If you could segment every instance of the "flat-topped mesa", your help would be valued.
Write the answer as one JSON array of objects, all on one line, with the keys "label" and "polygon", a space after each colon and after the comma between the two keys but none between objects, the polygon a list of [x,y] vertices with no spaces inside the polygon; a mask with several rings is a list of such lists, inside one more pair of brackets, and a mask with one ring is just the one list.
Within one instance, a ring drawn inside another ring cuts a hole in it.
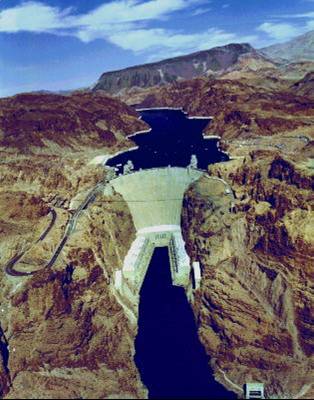
[{"label": "flat-topped mesa", "polygon": [[181,232],[181,215],[183,196],[190,184],[197,180],[203,175],[203,171],[191,168],[167,167],[139,171],[113,179],[110,183],[113,189],[122,195],[129,207],[137,232],[137,236],[125,258],[122,271],[118,271],[116,277],[116,287],[123,296],[137,298],[153,254],[155,247],[168,247],[173,285],[187,288],[190,283],[190,259],[185,250],[185,245]]}]

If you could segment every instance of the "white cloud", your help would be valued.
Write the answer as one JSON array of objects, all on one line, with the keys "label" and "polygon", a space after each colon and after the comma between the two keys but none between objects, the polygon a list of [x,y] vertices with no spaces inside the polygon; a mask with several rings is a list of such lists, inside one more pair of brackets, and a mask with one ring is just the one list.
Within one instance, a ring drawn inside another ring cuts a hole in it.
[{"label": "white cloud", "polygon": [[314,18],[314,11],[310,11],[310,12],[295,14],[289,14],[277,15],[274,17],[279,18],[291,19],[300,18]]},{"label": "white cloud", "polygon": [[141,29],[128,31],[127,34],[122,32],[111,35],[108,40],[126,50],[131,50],[138,53],[150,52],[149,60],[153,60],[180,55],[189,52],[203,50],[233,42],[254,42],[258,38],[255,36],[240,36],[218,29],[213,28],[203,32],[191,34],[177,33],[178,32],[162,29]]},{"label": "white cloud", "polygon": [[174,12],[204,3],[204,0],[151,0],[144,2],[137,0],[114,0],[108,3],[107,2],[86,14],[82,15],[70,15],[72,9],[68,8],[62,11],[56,7],[52,7],[41,2],[35,1],[29,1],[23,2],[18,6],[6,9],[0,12],[0,32],[10,32],[10,33],[19,31],[44,32],[62,28],[65,29],[76,27],[81,27],[87,29],[93,28],[96,30],[105,28],[107,24],[111,26],[129,22],[155,20],[165,18]]},{"label": "white cloud", "polygon": [[149,0],[144,2],[140,0],[114,0],[109,2],[105,2],[100,6],[84,14],[75,14],[71,8],[63,9],[49,6],[39,1],[26,1],[17,6],[0,11],[0,32],[15,33],[20,31],[35,32],[48,32],[58,35],[65,35],[74,36],[86,43],[98,39],[104,39],[124,49],[139,53],[147,53],[147,56],[157,58],[163,54],[182,54],[186,52],[201,50],[233,42],[253,41],[257,40],[256,36],[239,36],[233,33],[215,28],[211,28],[204,31],[193,33],[184,33],[180,31],[156,27],[152,27],[150,23],[170,17],[173,13],[183,10],[187,10],[191,13],[199,13],[208,11],[204,4],[208,5],[211,1],[207,0]]},{"label": "white cloud", "polygon": [[[281,22],[277,23],[273,23],[265,22],[264,24],[260,25],[258,29],[267,33],[271,37],[280,41],[284,40],[288,40],[293,37],[303,34],[310,30],[314,30],[314,11],[309,11],[309,12],[294,14],[289,14],[275,15],[274,17],[278,19],[285,20],[290,19],[289,23],[285,23]],[[298,26],[294,23],[297,22],[292,20],[298,20]],[[314,0],[306,0],[309,1],[314,2]]]},{"label": "white cloud", "polygon": [[34,2],[25,2],[20,5],[12,8],[6,9],[0,12],[0,32],[4,32],[13,33],[21,31],[38,32],[45,32],[65,27],[70,23],[72,19],[69,15],[71,11],[69,8],[61,11],[57,8],[48,6],[42,3]]},{"label": "white cloud", "polygon": [[207,13],[212,10],[210,9],[212,8],[206,7],[201,7],[196,9],[192,12],[192,14],[190,15],[195,16],[202,15]]},{"label": "white cloud", "polygon": [[246,42],[255,43],[258,39],[256,35],[245,36],[240,36],[233,33],[218,29],[212,28],[202,32],[188,34],[172,30],[159,28],[139,28],[131,25],[125,29],[115,30],[111,32],[97,31],[93,31],[94,35],[99,37],[103,35],[112,43],[125,50],[130,50],[136,53],[150,53],[149,60],[174,56],[190,52],[208,49],[217,46],[221,46],[233,42]]},{"label": "white cloud", "polygon": [[188,8],[191,6],[200,2],[200,0],[151,0],[147,2],[141,2],[138,0],[119,0],[106,3],[97,8],[80,18],[79,21],[84,25],[88,25],[92,24],[101,25],[107,23],[111,23],[114,21],[118,23],[124,22],[141,21],[163,18],[174,12]]},{"label": "white cloud", "polygon": [[272,38],[278,41],[283,41],[288,40],[292,38],[305,32],[305,27],[303,26],[299,27],[288,23],[277,23],[265,22],[258,27],[257,30],[264,32]]}]

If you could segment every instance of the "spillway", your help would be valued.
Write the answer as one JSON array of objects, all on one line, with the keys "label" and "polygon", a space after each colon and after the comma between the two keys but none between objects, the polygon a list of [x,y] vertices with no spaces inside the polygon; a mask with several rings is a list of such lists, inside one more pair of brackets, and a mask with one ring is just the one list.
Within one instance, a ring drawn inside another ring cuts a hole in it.
[{"label": "spillway", "polygon": [[112,190],[122,195],[130,210],[136,230],[136,239],[132,244],[124,261],[123,268],[116,272],[115,281],[116,288],[122,296],[137,303],[138,296],[155,248],[160,247],[168,247],[172,279],[173,285],[187,288],[190,282],[191,265],[189,257],[185,250],[185,245],[180,227],[183,196],[189,186],[203,175],[203,171],[191,168],[167,167],[139,171],[125,175],[121,175],[110,182]]}]

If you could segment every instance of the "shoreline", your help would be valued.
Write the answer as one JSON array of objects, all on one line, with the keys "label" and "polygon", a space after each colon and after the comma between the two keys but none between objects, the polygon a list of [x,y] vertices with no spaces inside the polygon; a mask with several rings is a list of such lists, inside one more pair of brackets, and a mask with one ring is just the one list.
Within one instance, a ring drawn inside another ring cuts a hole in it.
[{"label": "shoreline", "polygon": [[203,133],[203,139],[206,140],[210,140],[214,139],[221,140],[222,138],[221,136],[217,135],[209,135],[205,136]]},{"label": "shoreline", "polygon": [[[135,146],[128,149],[121,150],[113,154],[104,156],[97,156],[102,161],[98,163],[106,166],[107,162],[113,158],[127,152],[132,151],[138,150],[140,146]],[[135,110],[138,112],[143,112],[153,110],[168,110],[181,111],[185,116],[189,114],[181,107],[153,107],[151,108],[136,108]],[[217,146],[219,149],[219,142],[222,138],[218,135],[206,135],[202,134],[203,140],[217,140]],[[152,131],[152,127],[144,130],[137,131],[127,136],[128,139],[132,138],[138,135],[149,133]],[[187,116],[187,119],[192,120],[192,119],[207,120],[211,120],[215,118],[212,116]],[[230,155],[224,151],[220,151],[224,154],[230,159]],[[140,121],[142,118],[142,114],[138,118]]]},{"label": "shoreline", "polygon": [[152,128],[149,128],[149,129],[138,131],[131,134],[127,136],[127,138],[131,138],[137,135],[141,134],[150,133],[152,130]]},{"label": "shoreline", "polygon": [[128,149],[122,150],[121,150],[113,154],[107,156],[109,157],[104,161],[102,165],[105,166],[106,166],[106,163],[111,159],[117,156],[126,152],[138,150],[136,149],[139,149],[139,146],[134,146]]},{"label": "shoreline", "polygon": [[[187,119],[194,119],[207,120],[212,120],[215,118],[212,116],[192,116],[194,115],[189,116],[187,111],[185,111],[183,107],[168,107],[165,106],[161,107],[150,107],[136,108],[135,110],[138,112],[152,111],[165,110],[181,111],[184,113],[183,114],[187,115]],[[142,116],[140,116],[139,119],[142,119]]]},{"label": "shoreline", "polygon": [[[181,107],[146,107],[142,108],[136,108],[135,110],[138,112],[142,112],[154,110],[167,110],[182,111],[185,115],[189,114]],[[141,120],[141,117],[140,118]]]},{"label": "shoreline", "polygon": [[207,120],[212,120],[215,118],[212,116],[188,116],[187,119],[197,119],[204,120],[202,119]]}]

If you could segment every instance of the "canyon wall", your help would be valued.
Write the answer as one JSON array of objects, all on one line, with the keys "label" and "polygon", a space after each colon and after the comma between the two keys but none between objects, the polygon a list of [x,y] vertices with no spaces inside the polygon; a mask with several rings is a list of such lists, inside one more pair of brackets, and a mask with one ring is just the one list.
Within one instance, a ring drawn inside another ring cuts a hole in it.
[{"label": "canyon wall", "polygon": [[222,178],[228,182],[234,190],[235,202],[233,208],[220,202],[220,198],[211,197],[209,179],[203,178],[193,185],[185,195],[182,223],[188,252],[192,260],[200,261],[202,272],[201,288],[195,292],[194,310],[199,328],[199,336],[211,360],[217,379],[227,387],[240,395],[244,384],[250,381],[259,381],[265,383],[267,397],[276,398],[297,398],[307,394],[309,399],[312,393],[314,357],[313,324],[313,294],[311,290],[314,257],[313,228],[314,217],[312,192],[313,178],[311,171],[294,162],[271,152],[253,152],[240,159],[210,166],[209,173]]},{"label": "canyon wall", "polygon": [[[103,96],[84,94],[69,96],[41,95],[23,95],[1,100],[0,125],[1,136],[0,145],[0,276],[0,396],[7,398],[140,398],[148,396],[133,361],[134,343],[137,328],[127,315],[115,292],[113,279],[115,270],[122,267],[123,259],[135,236],[132,218],[122,197],[116,194],[109,198],[99,193],[77,220],[76,227],[52,268],[45,268],[65,232],[69,220],[88,192],[99,182],[105,179],[104,168],[89,162],[99,155],[108,155],[134,145],[126,136],[147,127],[133,110],[116,100]],[[6,267],[11,259],[26,248],[25,256],[13,267],[20,272],[39,271],[30,276],[11,276]],[[47,233],[44,240],[38,239]]]},{"label": "canyon wall", "polygon": [[[136,325],[132,316],[115,291],[113,277],[116,270],[122,268],[124,258],[135,236],[135,228],[127,205],[116,192],[109,197],[99,193],[77,221],[75,232],[71,235],[53,268],[44,268],[63,236],[68,222],[89,191],[105,177],[103,168],[90,162],[99,156],[106,156],[134,146],[127,135],[148,128],[134,110],[117,100],[100,95],[83,93],[70,96],[42,95],[23,95],[0,100],[0,262],[0,374],[1,396],[8,398],[48,397],[53,398],[140,398],[148,397],[133,360]],[[188,253],[193,261],[200,261],[202,270],[201,287],[195,293],[194,310],[202,342],[211,359],[216,378],[230,389],[240,394],[244,383],[249,380],[265,381],[267,396],[303,398],[313,397],[313,295],[310,288],[313,275],[313,160],[313,109],[310,97],[294,95],[292,91],[257,89],[243,82],[197,79],[153,91],[142,101],[145,106],[182,106],[193,115],[214,115],[214,122],[207,127],[206,134],[221,134],[223,147],[236,159],[210,166],[209,175],[224,179],[234,191],[234,202],[214,190],[206,176],[193,184],[185,195],[182,223]],[[39,271],[31,276],[14,277],[7,273],[7,263],[24,249],[28,249],[16,267],[19,271]],[[49,229],[45,240],[37,240]],[[302,82],[302,90],[310,81]]]}]

